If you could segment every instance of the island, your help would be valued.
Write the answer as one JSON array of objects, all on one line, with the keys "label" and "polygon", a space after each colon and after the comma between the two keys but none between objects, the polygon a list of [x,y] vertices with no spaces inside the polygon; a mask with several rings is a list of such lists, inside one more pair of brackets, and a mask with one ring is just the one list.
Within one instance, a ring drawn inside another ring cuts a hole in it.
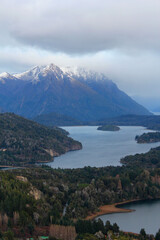
[{"label": "island", "polygon": [[108,131],[119,131],[120,129],[120,127],[113,125],[105,125],[98,127],[97,130]]},{"label": "island", "polygon": [[149,143],[160,142],[160,132],[150,132],[146,133],[143,133],[143,134],[139,136],[137,135],[135,138],[135,139],[137,142],[138,143]]}]

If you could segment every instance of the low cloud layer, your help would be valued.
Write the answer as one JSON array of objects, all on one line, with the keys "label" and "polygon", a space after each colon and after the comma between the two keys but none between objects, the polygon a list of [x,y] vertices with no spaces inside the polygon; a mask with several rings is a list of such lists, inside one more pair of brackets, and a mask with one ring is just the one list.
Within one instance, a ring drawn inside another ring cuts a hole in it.
[{"label": "low cloud layer", "polygon": [[[22,71],[34,65],[45,64],[52,62],[59,65],[76,65],[85,66],[92,69],[106,73],[109,77],[116,81],[121,88],[132,95],[143,95],[141,96],[159,95],[160,81],[160,64],[160,0],[84,0],[79,1],[71,0],[11,0],[2,0],[0,10],[0,30],[1,34],[0,43],[0,71],[8,71],[15,72]],[[151,91],[152,86],[153,92]]]}]

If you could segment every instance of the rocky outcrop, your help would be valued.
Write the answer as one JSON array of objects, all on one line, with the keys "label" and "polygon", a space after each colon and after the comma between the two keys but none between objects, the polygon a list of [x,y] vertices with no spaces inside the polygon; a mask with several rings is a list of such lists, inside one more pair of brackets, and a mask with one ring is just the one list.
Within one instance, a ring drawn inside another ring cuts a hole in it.
[{"label": "rocky outcrop", "polygon": [[36,200],[37,200],[41,199],[43,194],[42,193],[41,191],[32,186],[31,185],[31,189],[29,193],[30,193],[31,196],[32,194],[35,199]]},{"label": "rocky outcrop", "polygon": [[150,179],[152,179],[152,183],[160,185],[160,176],[159,175],[155,175],[155,176]]}]

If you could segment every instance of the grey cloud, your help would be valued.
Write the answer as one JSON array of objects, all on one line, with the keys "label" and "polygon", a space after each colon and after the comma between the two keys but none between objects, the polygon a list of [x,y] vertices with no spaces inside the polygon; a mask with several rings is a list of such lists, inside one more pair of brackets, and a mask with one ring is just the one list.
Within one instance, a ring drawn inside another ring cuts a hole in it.
[{"label": "grey cloud", "polygon": [[[147,49],[160,50],[160,1],[158,0],[151,1],[151,0],[85,0],[78,1],[72,0],[63,0],[59,1],[43,0],[26,1],[12,0],[12,10],[7,10],[5,16],[4,14],[0,17],[3,23],[7,20],[7,26],[3,24],[2,29],[6,27],[12,36],[14,38],[27,45],[35,46],[53,51],[80,54],[101,51],[109,49]],[[1,12],[5,10],[10,1],[6,0],[2,7]]]},{"label": "grey cloud", "polygon": [[160,81],[160,2],[159,0],[60,0],[1,0],[0,13],[0,72],[5,71],[12,73],[24,71],[35,65],[41,65],[48,64],[52,62],[60,66],[75,65],[87,67],[94,70],[106,73],[119,87],[130,95],[139,95],[148,98],[148,96],[159,97]]}]

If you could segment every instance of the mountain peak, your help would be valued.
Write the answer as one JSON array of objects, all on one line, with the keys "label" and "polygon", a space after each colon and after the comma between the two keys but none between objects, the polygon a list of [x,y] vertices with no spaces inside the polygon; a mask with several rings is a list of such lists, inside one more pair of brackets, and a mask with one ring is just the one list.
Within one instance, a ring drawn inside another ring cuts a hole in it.
[{"label": "mountain peak", "polygon": [[57,66],[55,64],[51,63],[51,64],[46,66],[42,69],[41,74],[43,77],[49,75],[57,74],[58,76],[62,77],[63,73],[61,69]]},{"label": "mountain peak", "polygon": [[22,73],[12,75],[15,77],[22,80],[27,81],[31,81],[35,82],[39,81],[38,76],[38,75],[40,72],[42,67],[36,66],[35,67]]},{"label": "mountain peak", "polygon": [[[87,121],[92,121],[109,117],[128,114],[150,114],[146,109],[139,105],[123,92],[118,89],[118,87],[103,74],[92,71],[82,68],[60,68],[53,64],[45,66],[37,66],[21,74],[9,75],[6,73],[1,74],[1,78],[0,79],[2,87],[0,89],[0,96],[7,100],[1,102],[1,107],[7,111],[14,111],[14,112],[28,117],[32,117],[44,113],[49,113],[54,112],[73,117],[74,118]],[[16,80],[19,79],[19,81],[10,81],[10,76]],[[2,83],[8,83],[3,86]]]},{"label": "mountain peak", "polygon": [[29,81],[35,84],[40,81],[40,78],[43,77],[49,76],[55,74],[60,75],[62,78],[62,73],[63,73],[59,67],[52,63],[51,64],[44,66],[36,66],[29,70],[22,73],[16,74],[14,74],[14,78],[15,77],[22,80],[27,81]]},{"label": "mountain peak", "polygon": [[5,80],[8,79],[15,79],[15,77],[10,74],[6,72],[4,72],[0,74],[0,81],[1,83],[5,83]]},{"label": "mountain peak", "polygon": [[0,78],[8,78],[13,75],[8,74],[10,73],[4,72],[0,74]]},{"label": "mountain peak", "polygon": [[54,71],[58,69],[59,69],[59,67],[52,63],[48,65],[44,68],[47,70],[51,70]]}]

